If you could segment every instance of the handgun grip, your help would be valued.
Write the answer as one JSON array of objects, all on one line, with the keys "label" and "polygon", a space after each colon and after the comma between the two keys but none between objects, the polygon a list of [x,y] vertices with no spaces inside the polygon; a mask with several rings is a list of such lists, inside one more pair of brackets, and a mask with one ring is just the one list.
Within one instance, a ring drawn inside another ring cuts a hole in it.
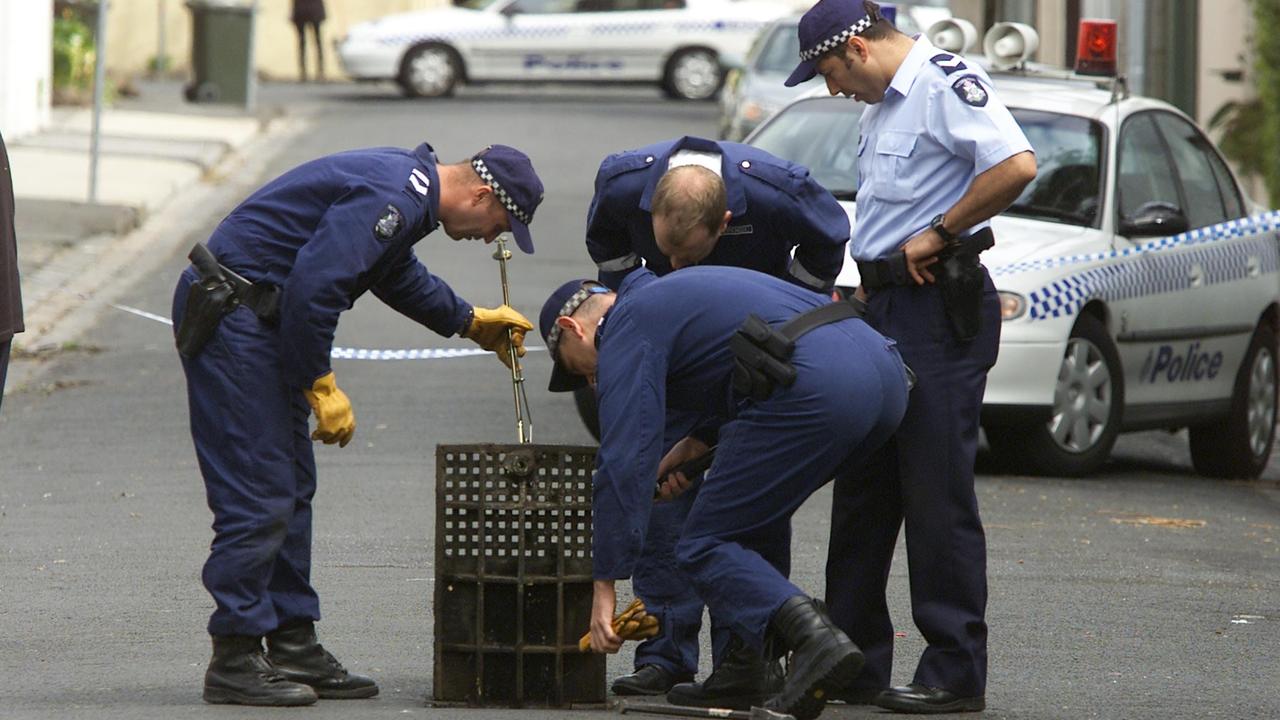
[{"label": "handgun grip", "polygon": [[225,277],[216,258],[203,243],[196,243],[187,257],[200,275],[201,280],[208,280],[225,281]]}]

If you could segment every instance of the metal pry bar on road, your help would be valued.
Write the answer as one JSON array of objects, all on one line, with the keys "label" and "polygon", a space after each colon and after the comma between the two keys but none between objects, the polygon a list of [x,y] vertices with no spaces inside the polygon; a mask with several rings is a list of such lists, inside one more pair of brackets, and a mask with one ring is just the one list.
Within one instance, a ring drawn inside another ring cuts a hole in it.
[{"label": "metal pry bar on road", "polygon": [[616,707],[619,714],[635,713],[694,718],[727,718],[733,720],[795,720],[794,716],[754,706],[748,711],[734,710],[722,708],[707,708],[649,703],[634,703],[626,701],[618,701]]},{"label": "metal pry bar on road", "polygon": [[[533,439],[533,420],[524,386],[524,381],[521,364],[513,342],[512,330],[508,329],[509,354],[518,439],[519,444],[530,444]],[[510,305],[507,262],[513,255],[507,248],[504,235],[499,235],[496,241],[498,246],[492,257],[499,262],[502,292],[504,305]]]}]

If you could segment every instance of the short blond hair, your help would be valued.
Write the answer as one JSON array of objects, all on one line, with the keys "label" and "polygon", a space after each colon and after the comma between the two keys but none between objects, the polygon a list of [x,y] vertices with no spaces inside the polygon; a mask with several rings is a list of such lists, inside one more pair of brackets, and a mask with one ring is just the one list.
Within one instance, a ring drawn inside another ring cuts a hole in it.
[{"label": "short blond hair", "polygon": [[727,197],[725,185],[720,176],[707,168],[695,165],[683,165],[667,171],[658,182],[651,203],[652,215],[664,217],[675,237],[684,238],[696,227],[705,227],[714,238],[718,234],[727,209]]}]

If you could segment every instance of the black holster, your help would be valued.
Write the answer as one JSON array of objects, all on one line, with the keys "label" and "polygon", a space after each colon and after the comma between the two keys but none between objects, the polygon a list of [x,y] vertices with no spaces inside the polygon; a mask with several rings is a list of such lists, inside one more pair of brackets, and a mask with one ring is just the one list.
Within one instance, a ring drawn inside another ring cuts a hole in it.
[{"label": "black holster", "polygon": [[176,344],[181,355],[189,359],[195,356],[210,339],[223,317],[242,304],[251,309],[262,321],[272,324],[277,323],[280,290],[275,286],[267,283],[252,283],[217,262],[216,257],[202,244],[197,243],[188,256],[198,275],[197,281],[190,285],[185,309],[177,331]]},{"label": "black holster", "polygon": [[984,273],[979,260],[979,253],[993,245],[993,235],[988,227],[974,234],[955,241],[940,253],[934,274],[941,296],[944,308],[953,337],[960,342],[970,342],[980,333],[982,324],[981,309],[984,288]]},{"label": "black holster", "polygon": [[236,307],[237,303],[233,286],[223,273],[215,258],[203,244],[196,244],[189,256],[198,274],[197,280],[190,285],[183,315],[177,330],[176,339],[177,349],[182,356],[189,359],[197,355],[212,336],[222,318]]},{"label": "black holster", "polygon": [[733,391],[740,396],[762,401],[768,398],[777,386],[790,387],[796,382],[797,371],[790,361],[797,340],[803,335],[820,326],[846,319],[864,317],[866,306],[862,301],[852,297],[842,301],[833,303],[806,312],[775,328],[754,314],[748,315],[742,326],[730,339],[730,348],[735,357],[732,383]]}]

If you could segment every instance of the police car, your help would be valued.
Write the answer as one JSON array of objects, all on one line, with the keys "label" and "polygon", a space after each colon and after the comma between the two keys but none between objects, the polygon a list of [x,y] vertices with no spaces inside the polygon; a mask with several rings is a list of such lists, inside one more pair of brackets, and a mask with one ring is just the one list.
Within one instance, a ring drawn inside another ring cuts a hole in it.
[{"label": "police car", "polygon": [[[1003,320],[999,360],[989,375],[982,422],[993,451],[1032,470],[1057,475],[1083,475],[1095,470],[1105,461],[1120,431],[1188,427],[1193,465],[1202,475],[1256,478],[1266,466],[1274,439],[1277,401],[1277,330],[1280,320],[1280,215],[1249,203],[1215,146],[1185,114],[1165,102],[1127,94],[1121,82],[1068,73],[1030,70],[997,54],[992,73],[995,89],[1023,129],[1037,153],[1038,177],[1006,212],[992,221],[997,245],[982,256],[1000,294]],[[750,135],[747,142],[806,166],[853,211],[861,105],[819,89],[789,106]],[[1114,69],[1114,23],[1082,25],[1080,54],[1092,74]],[[1006,48],[1035,47],[1031,28],[1001,26]],[[857,285],[856,265],[848,260],[838,285]],[[934,25],[928,35],[942,47],[947,39]]]},{"label": "police car", "polygon": [[[821,78],[817,77],[793,87],[784,86],[784,81],[794,68],[799,51],[798,25],[801,14],[795,14],[774,21],[758,35],[742,63],[734,63],[726,75],[724,88],[719,97],[720,114],[719,135],[721,139],[739,142],[763,121],[814,86],[823,84]],[[901,31],[913,35],[940,19],[950,17],[951,11],[945,8],[881,3],[881,13]]]},{"label": "police car", "polygon": [[407,95],[428,97],[447,96],[461,83],[533,80],[564,81],[657,82],[670,97],[694,100],[712,99],[723,81],[722,57],[741,57],[760,28],[791,10],[793,6],[769,0],[466,0],[462,6],[393,15],[353,26],[337,43],[337,53],[347,74],[358,80],[396,80]]}]

